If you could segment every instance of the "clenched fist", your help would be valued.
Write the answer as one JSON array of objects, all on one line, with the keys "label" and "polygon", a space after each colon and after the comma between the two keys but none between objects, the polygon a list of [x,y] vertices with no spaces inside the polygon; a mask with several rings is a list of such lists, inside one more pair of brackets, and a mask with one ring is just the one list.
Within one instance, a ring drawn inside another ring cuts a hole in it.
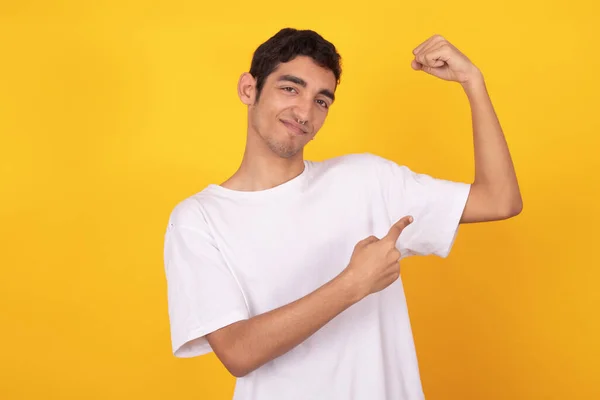
[{"label": "clenched fist", "polygon": [[401,219],[392,226],[386,236],[381,239],[371,236],[361,241],[356,244],[349,264],[343,273],[350,282],[351,287],[356,290],[361,299],[371,294],[382,290],[398,279],[400,273],[398,263],[402,254],[396,247],[396,243],[404,228],[414,221],[409,215]]},{"label": "clenched fist", "polygon": [[440,35],[434,35],[421,44],[413,50],[414,58],[411,63],[412,68],[418,71],[420,70],[437,77],[445,80],[458,82],[464,84],[475,79],[479,79],[481,74],[477,67],[462,53],[453,45]]}]

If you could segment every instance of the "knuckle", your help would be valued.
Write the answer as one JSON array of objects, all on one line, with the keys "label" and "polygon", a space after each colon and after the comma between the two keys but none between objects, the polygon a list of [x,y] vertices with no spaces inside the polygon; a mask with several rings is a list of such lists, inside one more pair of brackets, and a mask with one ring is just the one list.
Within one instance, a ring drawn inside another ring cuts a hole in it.
[{"label": "knuckle", "polygon": [[389,257],[388,257],[390,262],[393,263],[397,262],[400,258],[400,253],[398,250],[394,250],[389,253]]},{"label": "knuckle", "polygon": [[377,241],[377,238],[374,236],[372,235],[358,242],[357,246],[361,246],[363,247],[367,245],[376,241]]}]

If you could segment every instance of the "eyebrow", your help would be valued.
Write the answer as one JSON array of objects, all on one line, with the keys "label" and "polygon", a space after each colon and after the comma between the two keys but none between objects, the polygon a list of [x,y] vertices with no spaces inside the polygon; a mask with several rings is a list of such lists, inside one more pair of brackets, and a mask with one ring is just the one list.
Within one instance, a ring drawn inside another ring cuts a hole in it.
[{"label": "eyebrow", "polygon": [[[307,82],[301,78],[298,77],[293,75],[283,75],[278,78],[278,82],[284,81],[288,81],[299,85],[305,88],[307,87]],[[319,93],[331,99],[332,102],[335,101],[335,94],[329,90],[327,89],[320,89]]]}]

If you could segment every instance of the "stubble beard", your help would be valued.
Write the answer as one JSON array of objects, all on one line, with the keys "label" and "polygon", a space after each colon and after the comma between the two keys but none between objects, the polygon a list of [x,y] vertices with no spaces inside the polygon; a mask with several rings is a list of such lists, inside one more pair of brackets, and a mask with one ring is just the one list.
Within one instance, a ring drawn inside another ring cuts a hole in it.
[{"label": "stubble beard", "polygon": [[302,150],[302,146],[296,147],[292,139],[286,140],[278,140],[276,136],[278,132],[261,132],[260,128],[255,120],[252,124],[254,130],[258,135],[266,144],[271,151],[277,155],[282,158],[290,158],[296,155],[300,151]]},{"label": "stubble beard", "polygon": [[297,154],[301,149],[301,147],[295,148],[292,143],[284,143],[277,140],[271,137],[267,137],[265,140],[270,150],[276,154],[280,157],[285,158],[290,158]]},{"label": "stubble beard", "polygon": [[254,125],[254,129],[262,140],[264,141],[270,150],[278,156],[282,158],[290,158],[296,155],[300,151],[302,150],[302,146],[297,146],[297,148],[291,138],[288,140],[281,140],[275,137],[277,134],[277,132],[270,132],[265,134],[259,130],[258,126]]}]

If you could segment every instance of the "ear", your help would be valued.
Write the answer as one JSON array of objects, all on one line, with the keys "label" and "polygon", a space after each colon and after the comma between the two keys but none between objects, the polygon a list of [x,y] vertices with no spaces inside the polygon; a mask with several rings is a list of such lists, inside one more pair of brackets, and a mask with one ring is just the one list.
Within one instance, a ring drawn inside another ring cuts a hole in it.
[{"label": "ear", "polygon": [[238,95],[240,99],[244,104],[249,106],[254,104],[256,91],[256,81],[252,75],[248,72],[244,72],[240,77],[238,83]]}]

